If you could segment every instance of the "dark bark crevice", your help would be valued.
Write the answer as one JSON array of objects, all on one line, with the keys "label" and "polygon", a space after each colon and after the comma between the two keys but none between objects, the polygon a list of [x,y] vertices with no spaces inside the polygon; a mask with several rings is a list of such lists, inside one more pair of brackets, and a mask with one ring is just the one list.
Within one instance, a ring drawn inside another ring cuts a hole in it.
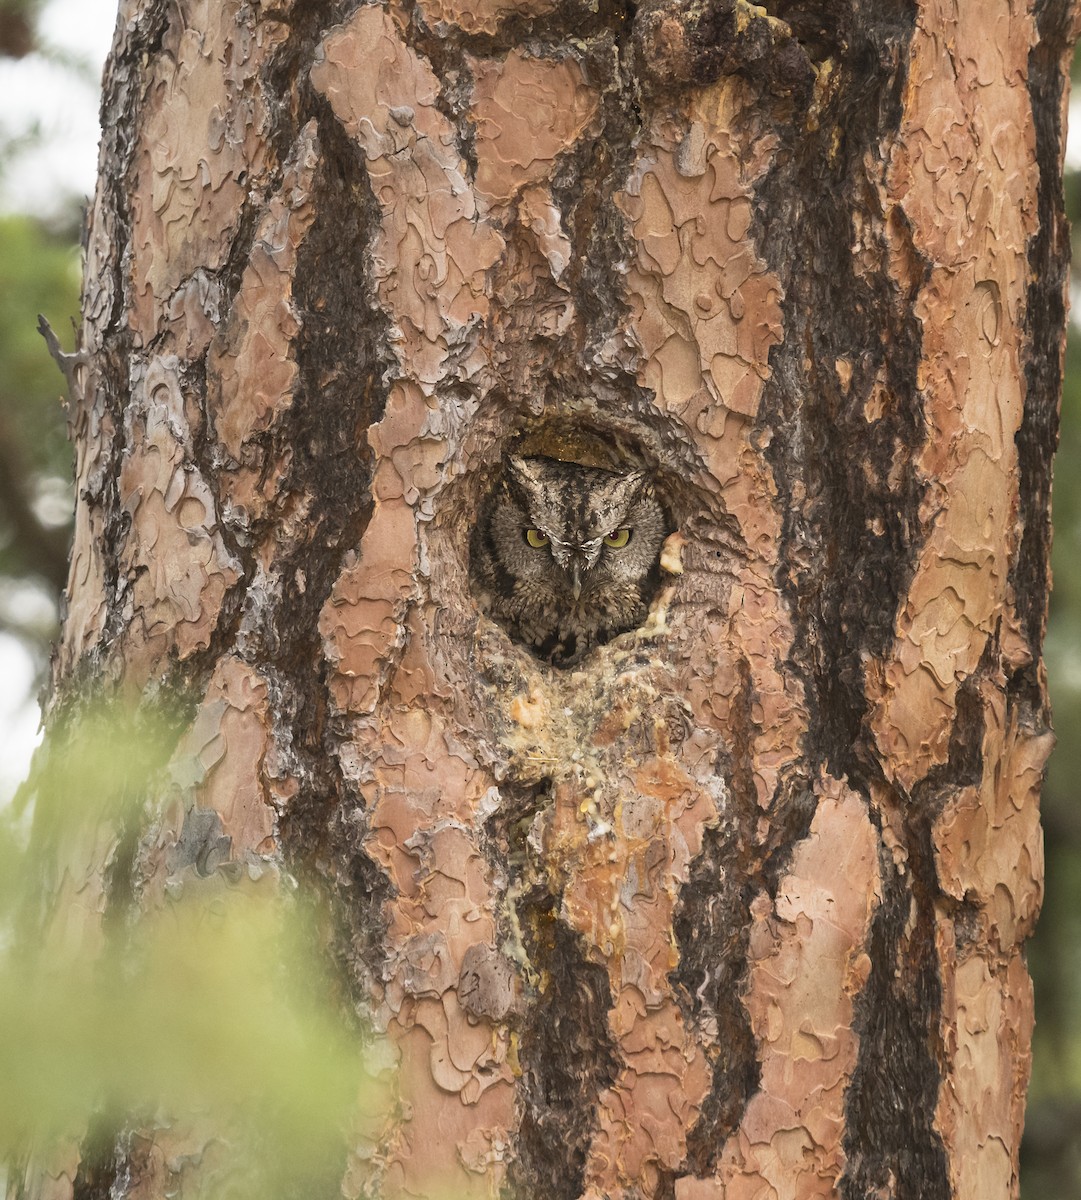
[{"label": "dark bark crevice", "polygon": [[[269,432],[268,463],[289,453],[291,463],[279,493],[279,510],[302,495],[310,515],[298,544],[284,546],[275,572],[281,588],[256,625],[268,671],[277,681],[284,724],[301,734],[292,742],[293,765],[304,785],[283,819],[283,842],[297,862],[314,861],[313,850],[329,833],[326,815],[349,803],[334,753],[345,733],[336,729],[326,708],[327,682],[319,625],[320,613],[340,572],[343,554],[358,548],[372,511],[372,466],[366,431],[382,417],[387,395],[388,332],[376,306],[367,247],[377,221],[376,206],[359,153],[330,114],[320,124],[321,161],[312,202],[316,216],[299,249],[293,293],[301,324],[295,347],[300,378],[294,403]],[[270,534],[282,512],[269,514],[265,531]]]},{"label": "dark bark crevice", "polygon": [[289,27],[289,36],[277,51],[264,72],[266,92],[275,115],[268,135],[280,163],[287,160],[302,128],[312,118],[319,119],[321,132],[325,119],[336,121],[329,107],[312,85],[310,74],[317,50],[329,30],[346,22],[363,0],[306,0],[304,4],[294,5],[286,13],[263,10],[265,18],[280,20]]},{"label": "dark bark crevice", "polygon": [[1024,696],[1031,708],[1048,718],[1048,700],[1037,669],[1047,617],[1051,537],[1051,463],[1058,440],[1066,325],[1066,290],[1070,258],[1070,232],[1064,209],[1063,184],[1059,156],[1064,137],[1061,121],[1063,91],[1068,85],[1068,74],[1061,69],[1073,38],[1069,6],[1053,0],[1037,0],[1034,8],[1039,38],[1029,53],[1027,80],[1036,139],[1039,229],[1028,248],[1030,278],[1026,306],[1025,401],[1022,421],[1017,438],[1022,537],[1017,558],[1010,575],[1020,621],[1034,659],[1011,679],[1011,690]]},{"label": "dark bark crevice", "polygon": [[683,889],[672,927],[681,959],[670,980],[691,1029],[708,1028],[713,1082],[694,1126],[688,1133],[686,1166],[693,1175],[707,1178],[713,1170],[726,1139],[737,1127],[750,1097],[758,1086],[760,1070],[749,1018],[741,998],[746,984],[748,942],[751,923],[750,908],[756,889],[750,881],[739,850],[742,839],[729,832],[710,830]]},{"label": "dark bark crevice", "polygon": [[876,212],[879,202],[865,162],[880,161],[882,141],[900,126],[905,53],[914,25],[913,7],[864,6],[842,10],[834,34],[839,53],[834,80],[812,128],[790,128],[774,169],[758,188],[761,251],[784,282],[786,339],[771,354],[772,371],[760,418],[773,432],[768,452],[786,512],[781,558],[788,565],[784,580],[797,620],[796,662],[805,673],[812,724],[809,742],[834,777],[862,778],[864,768],[867,709],[863,664],[866,657],[880,658],[891,643],[897,605],[918,554],[920,483],[904,463],[913,459],[922,444],[924,427],[916,379],[922,337],[908,300],[889,273],[883,216],[874,240],[875,267],[858,269],[853,253],[852,210]]},{"label": "dark bark crevice", "polygon": [[[574,298],[578,318],[570,335],[577,340],[572,350],[579,362],[588,362],[593,356],[588,352],[602,343],[627,311],[623,279],[618,267],[634,258],[626,220],[613,201],[614,194],[622,188],[632,164],[637,139],[641,131],[636,76],[618,66],[619,43],[610,34],[593,40],[582,63],[589,79],[600,89],[601,103],[598,131],[584,138],[561,159],[552,181],[552,195],[574,252],[562,284]],[[633,378],[615,382],[633,391],[640,391]]]},{"label": "dark bark crevice", "polygon": [[116,1189],[117,1181],[124,1176],[125,1154],[115,1115],[102,1113],[93,1119],[82,1145],[79,1165],[73,1185],[72,1200],[110,1200],[123,1192]]},{"label": "dark bark crevice", "polygon": [[[854,1025],[860,1037],[859,1057],[846,1096],[844,1149],[848,1162],[839,1187],[844,1200],[861,1200],[887,1190],[897,1200],[948,1200],[951,1195],[947,1154],[934,1120],[941,1079],[938,1023],[942,1000],[935,932],[934,898],[936,894],[929,820],[920,816],[907,823],[910,872],[900,875],[888,851],[880,853],[882,900],[875,912],[867,948],[873,970],[857,1001]],[[913,897],[916,903],[916,920],[909,929]]]},{"label": "dark bark crevice", "polygon": [[552,1200],[578,1200],[583,1191],[586,1159],[596,1122],[597,1099],[602,1089],[616,1081],[619,1060],[607,1023],[612,999],[606,970],[588,959],[582,939],[558,917],[558,900],[540,886],[518,901],[517,908],[531,966],[541,979],[538,993],[523,1023],[520,1043],[522,1118],[517,1137],[517,1154],[508,1171],[509,1194],[523,1199],[543,1196]]},{"label": "dark bark crevice", "polygon": [[509,1166],[505,1194],[523,1200],[541,1195],[556,1200],[577,1200],[585,1188],[584,1175],[589,1148],[597,1123],[597,1107],[600,1091],[616,1081],[620,1061],[608,1023],[612,997],[607,971],[593,959],[584,940],[560,915],[562,896],[554,891],[531,835],[555,802],[550,778],[530,784],[503,783],[500,808],[486,822],[486,834],[502,867],[497,880],[501,893],[501,944],[518,948],[508,954],[517,975],[507,1019],[517,1036],[521,1122],[516,1135],[514,1156]]},{"label": "dark bark crevice", "polygon": [[769,842],[761,845],[758,836],[759,810],[750,749],[753,739],[755,698],[748,663],[741,663],[742,689],[732,710],[729,759],[717,765],[717,774],[729,782],[729,805],[721,828],[709,830],[681,893],[672,928],[679,951],[679,965],[669,978],[690,1028],[707,1029],[712,1069],[711,1089],[688,1136],[687,1166],[693,1174],[705,1178],[714,1170],[726,1138],[736,1129],[760,1076],[756,1044],[743,998],[746,988],[752,900],[763,889],[774,899],[795,847],[807,836],[816,810],[816,798],[805,780],[789,774],[782,782],[771,806]]}]

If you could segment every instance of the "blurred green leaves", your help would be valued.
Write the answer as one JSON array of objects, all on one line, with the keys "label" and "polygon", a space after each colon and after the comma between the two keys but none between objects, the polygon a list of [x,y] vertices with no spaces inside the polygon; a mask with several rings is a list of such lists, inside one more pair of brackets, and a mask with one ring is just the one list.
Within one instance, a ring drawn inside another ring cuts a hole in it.
[{"label": "blurred green leaves", "polygon": [[88,1127],[150,1131],[168,1161],[185,1166],[184,1195],[256,1197],[335,1195],[343,1175],[350,1132],[375,1119],[375,1086],[364,1069],[373,1045],[342,1012],[332,976],[318,948],[325,943],[318,912],[304,911],[272,864],[200,876],[192,866],[154,887],[153,866],[134,867],[145,830],[154,828],[155,795],[170,792],[168,723],[100,713],[54,736],[19,802],[0,816],[0,1157],[13,1161],[82,1142]]},{"label": "blurred green leaves", "polygon": [[64,380],[48,354],[37,328],[37,313],[44,313],[66,342],[72,341],[71,323],[79,311],[80,256],[73,229],[51,230],[26,214],[0,215],[0,336],[0,389],[7,415],[14,415],[20,424],[26,466],[37,474],[55,470],[58,460],[64,464],[63,476],[70,475],[66,462],[70,456],[61,406]]},{"label": "blurred green leaves", "polygon": [[45,1145],[73,1135],[78,1141],[90,1118],[105,1108],[118,1129],[140,1112],[149,1126],[207,1124],[210,1140],[231,1142],[225,1173],[244,1177],[230,1191],[254,1196],[288,1195],[307,1181],[342,1177],[348,1124],[364,1090],[362,1046],[347,1035],[335,1013],[293,983],[311,967],[309,941],[295,910],[278,898],[247,894],[243,888],[222,892],[212,901],[187,897],[142,920],[127,946],[59,961],[38,956],[6,962],[0,981],[0,1148],[13,1158],[30,1144]]},{"label": "blurred green leaves", "polygon": [[70,230],[52,232],[29,215],[0,215],[0,629],[16,633],[43,657],[55,630],[55,600],[64,583],[69,532],[74,507],[71,476],[71,447],[67,441],[62,400],[65,383],[37,331],[37,313],[44,313],[66,342],[65,333],[78,310],[79,254]]}]

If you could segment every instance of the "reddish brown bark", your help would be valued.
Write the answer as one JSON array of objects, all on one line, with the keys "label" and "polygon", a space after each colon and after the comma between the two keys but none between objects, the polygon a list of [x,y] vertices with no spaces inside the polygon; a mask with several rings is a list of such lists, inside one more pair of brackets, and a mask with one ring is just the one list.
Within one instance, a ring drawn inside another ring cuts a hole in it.
[{"label": "reddish brown bark", "polygon": [[[1065,72],[1078,14],[1068,3],[752,6],[741,1],[640,6],[439,2],[254,7],[125,2],[108,81],[103,176],[91,224],[78,416],[80,503],[54,707],[67,705],[77,674],[118,682],[134,695],[164,685],[196,700],[197,714],[176,755],[186,780],[139,854],[141,903],[165,905],[191,810],[216,811],[230,861],[332,891],[349,934],[336,949],[352,998],[392,1046],[394,1109],[350,1145],[345,1194],[666,1198],[874,1196],[988,1199],[1015,1195],[1033,1003],[1022,954],[1041,896],[1038,790],[1051,740],[1040,656],[1046,596],[1046,492],[1061,355],[1064,254],[1058,198]],[[650,469],[679,526],[662,556],[664,583],[647,622],[564,671],[542,663],[479,612],[470,587],[469,542],[476,515],[509,452]],[[155,1172],[145,1194],[194,1185],[183,1167]]]}]

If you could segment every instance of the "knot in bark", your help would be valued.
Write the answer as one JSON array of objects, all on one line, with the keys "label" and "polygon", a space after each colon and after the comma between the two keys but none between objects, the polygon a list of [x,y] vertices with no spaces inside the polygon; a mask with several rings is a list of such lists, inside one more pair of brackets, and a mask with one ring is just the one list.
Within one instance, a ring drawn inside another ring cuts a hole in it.
[{"label": "knot in bark", "polygon": [[786,23],[768,14],[765,9],[744,0],[654,0],[639,9],[636,19],[635,37],[646,74],[658,85],[706,87],[728,74],[740,74],[763,86],[772,94],[807,101],[814,87],[815,72],[808,56]]}]

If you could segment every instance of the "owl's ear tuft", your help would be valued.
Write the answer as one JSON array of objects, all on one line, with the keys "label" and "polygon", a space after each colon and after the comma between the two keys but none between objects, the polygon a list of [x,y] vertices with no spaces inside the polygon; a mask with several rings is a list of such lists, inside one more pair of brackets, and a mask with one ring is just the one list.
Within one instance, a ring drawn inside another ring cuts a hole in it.
[{"label": "owl's ear tuft", "polygon": [[642,497],[652,494],[652,486],[645,470],[634,470],[612,480],[608,493],[613,504],[617,506],[627,506]]},{"label": "owl's ear tuft", "polygon": [[522,487],[530,491],[536,491],[542,487],[542,482],[534,461],[512,455],[507,461],[508,474]]}]

